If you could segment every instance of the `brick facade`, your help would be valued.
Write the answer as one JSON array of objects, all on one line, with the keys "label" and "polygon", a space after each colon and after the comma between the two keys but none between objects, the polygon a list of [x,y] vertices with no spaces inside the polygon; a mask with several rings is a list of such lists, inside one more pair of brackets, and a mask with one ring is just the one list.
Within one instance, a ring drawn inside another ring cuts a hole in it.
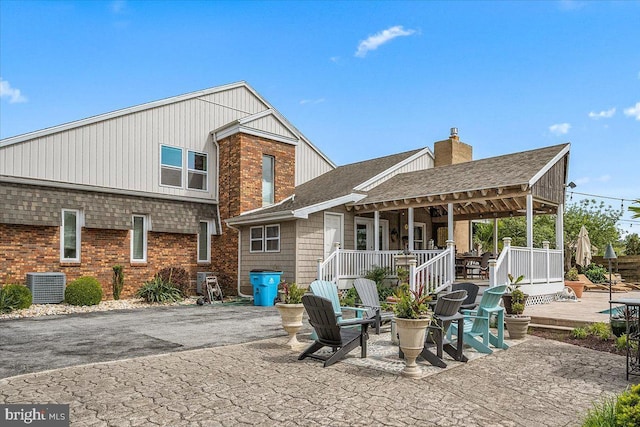
[{"label": "brick facade", "polygon": [[[275,203],[279,202],[293,194],[295,186],[295,146],[241,133],[237,133],[219,141],[220,173],[219,177],[220,193],[220,216],[222,220],[234,217],[244,212],[262,207],[262,155],[272,155],[275,159]],[[234,293],[237,282],[238,258],[238,232],[223,225],[222,236],[212,236],[212,267],[220,274],[222,283]]]},{"label": "brick facade", "polygon": [[132,297],[140,286],[162,268],[169,266],[179,266],[186,269],[195,280],[196,272],[204,269],[196,264],[197,236],[186,234],[148,232],[147,263],[135,265],[130,263],[130,247],[129,232],[125,230],[112,230],[83,228],[81,232],[81,263],[60,263],[60,227],[0,224],[0,283],[25,283],[25,274],[31,272],[64,272],[68,282],[80,277],[88,275],[96,277],[103,287],[103,299],[112,299],[112,266],[119,264],[124,266],[125,284],[122,294],[123,298]]}]

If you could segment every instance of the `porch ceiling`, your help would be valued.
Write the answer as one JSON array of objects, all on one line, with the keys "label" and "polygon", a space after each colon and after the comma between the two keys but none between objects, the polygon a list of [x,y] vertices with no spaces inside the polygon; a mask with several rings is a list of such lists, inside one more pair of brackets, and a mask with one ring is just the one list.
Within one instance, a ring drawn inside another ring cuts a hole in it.
[{"label": "porch ceiling", "polygon": [[[526,196],[529,191],[523,190],[523,186],[515,187],[500,187],[492,189],[473,190],[436,194],[430,194],[418,197],[396,198],[376,202],[356,204],[346,207],[360,213],[367,213],[377,211],[383,211],[400,210],[410,208],[424,208],[430,211],[434,222],[438,222],[439,217],[446,222],[448,213],[448,204],[452,203],[454,220],[481,219],[495,218],[513,216],[524,216],[526,212]],[[534,214],[556,214],[557,204],[547,201],[533,199]]]}]

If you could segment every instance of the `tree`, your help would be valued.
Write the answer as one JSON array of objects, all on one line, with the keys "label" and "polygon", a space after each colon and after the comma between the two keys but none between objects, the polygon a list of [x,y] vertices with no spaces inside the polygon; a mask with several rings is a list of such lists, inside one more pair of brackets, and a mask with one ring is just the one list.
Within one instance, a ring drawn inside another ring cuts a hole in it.
[{"label": "tree", "polygon": [[635,233],[627,236],[625,240],[626,247],[625,252],[626,255],[640,255],[640,239],[639,234]]},{"label": "tree", "polygon": [[634,213],[632,216],[634,218],[640,218],[640,203],[640,199],[638,199],[633,202],[634,203],[639,205],[639,206],[631,206],[630,205],[629,210]]}]

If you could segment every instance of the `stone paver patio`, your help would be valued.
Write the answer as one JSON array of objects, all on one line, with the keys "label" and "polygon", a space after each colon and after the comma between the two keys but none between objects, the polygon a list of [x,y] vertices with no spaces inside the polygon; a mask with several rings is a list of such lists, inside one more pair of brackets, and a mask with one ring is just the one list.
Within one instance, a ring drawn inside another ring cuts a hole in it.
[{"label": "stone paver patio", "polygon": [[314,360],[297,361],[297,353],[284,347],[285,338],[278,337],[248,343],[144,357],[98,364],[73,367],[0,379],[0,403],[70,403],[72,426],[112,425],[117,426],[162,425],[180,426],[275,425],[321,425],[344,426],[364,425],[505,426],[578,426],[581,418],[594,401],[622,391],[626,388],[624,358],[553,341],[532,337],[506,351],[500,351],[416,380],[408,379],[391,372],[349,363],[339,363],[328,368]]}]

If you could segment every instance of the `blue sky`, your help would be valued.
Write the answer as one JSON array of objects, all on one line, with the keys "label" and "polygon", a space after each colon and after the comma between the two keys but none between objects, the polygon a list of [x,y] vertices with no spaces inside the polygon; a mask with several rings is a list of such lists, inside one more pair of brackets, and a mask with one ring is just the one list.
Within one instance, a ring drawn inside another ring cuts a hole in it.
[{"label": "blue sky", "polygon": [[[461,139],[474,147],[474,158],[482,158],[571,141],[570,179],[578,184],[577,192],[628,199],[640,199],[640,1],[601,2],[561,1],[479,2],[290,2],[120,1],[46,2],[1,0],[0,5],[0,134],[3,138],[163,98],[241,80],[247,81],[338,165],[426,146],[449,135],[449,127],[458,127]],[[622,222],[622,229],[640,233],[640,223]],[[603,199],[618,208],[621,201]],[[574,193],[573,202],[584,197]]]}]

